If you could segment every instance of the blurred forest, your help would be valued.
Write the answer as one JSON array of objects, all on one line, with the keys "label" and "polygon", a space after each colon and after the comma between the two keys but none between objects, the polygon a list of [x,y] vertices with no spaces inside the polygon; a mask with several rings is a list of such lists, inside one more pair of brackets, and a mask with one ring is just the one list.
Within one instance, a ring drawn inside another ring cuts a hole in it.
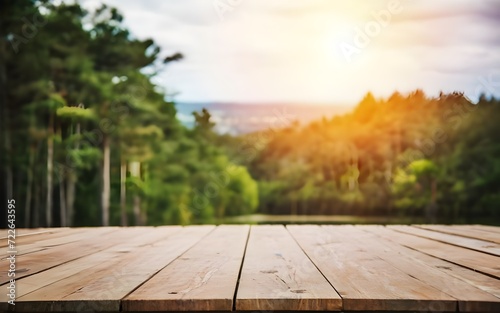
[{"label": "blurred forest", "polygon": [[137,40],[124,26],[123,17],[116,9],[104,6],[94,12],[86,12],[77,4],[54,4],[47,1],[3,0],[0,16],[0,86],[2,199],[16,199],[16,224],[20,227],[102,225],[139,225],[219,223],[224,217],[255,213],[276,214],[303,214],[425,217],[428,221],[484,218],[497,223],[500,219],[500,106],[498,99],[481,96],[478,104],[472,104],[462,93],[442,94],[438,97],[428,97],[420,90],[404,95],[397,92],[387,99],[377,99],[370,93],[347,115],[328,118],[306,125],[295,122],[287,126],[236,137],[216,134],[209,111],[194,112],[195,127],[187,128],[178,121],[172,95],[154,84],[151,79],[174,62],[182,62],[183,54],[164,55],[153,40]]},{"label": "blurred forest", "polygon": [[428,98],[420,89],[406,95],[396,92],[387,99],[375,99],[369,92],[352,113],[312,123],[303,127],[292,126],[261,137],[269,138],[261,151],[247,163],[251,174],[259,182],[259,204],[262,212],[273,214],[330,214],[379,215],[424,217],[427,222],[439,221],[471,221],[478,217],[482,217],[498,224],[500,212],[500,100],[481,96],[477,104],[471,103],[462,93],[442,94],[438,97]]}]

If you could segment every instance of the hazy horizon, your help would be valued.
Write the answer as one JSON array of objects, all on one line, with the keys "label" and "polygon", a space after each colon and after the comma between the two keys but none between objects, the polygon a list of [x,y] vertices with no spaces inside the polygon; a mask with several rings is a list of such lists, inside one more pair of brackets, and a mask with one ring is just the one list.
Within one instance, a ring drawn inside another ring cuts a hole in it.
[{"label": "hazy horizon", "polygon": [[274,127],[285,127],[296,121],[303,125],[325,118],[329,119],[333,117],[351,112],[355,106],[341,105],[332,105],[277,103],[245,103],[223,102],[176,102],[177,117],[182,124],[191,128],[195,126],[194,111],[199,112],[205,107],[212,116],[212,120],[215,124],[215,130],[219,133],[236,135],[250,133],[256,131],[265,130]]}]

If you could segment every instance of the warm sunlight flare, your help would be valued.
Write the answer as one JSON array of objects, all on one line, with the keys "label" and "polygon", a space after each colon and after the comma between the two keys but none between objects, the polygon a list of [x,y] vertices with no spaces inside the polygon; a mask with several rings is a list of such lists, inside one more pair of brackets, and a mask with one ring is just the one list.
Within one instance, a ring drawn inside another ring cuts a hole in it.
[{"label": "warm sunlight flare", "polygon": [[317,221],[381,222],[393,223],[480,222],[499,223],[500,158],[499,154],[500,44],[500,2],[452,0],[433,1],[381,0],[333,1],[321,0],[236,1],[228,0],[145,1],[119,0],[46,1],[9,0],[0,21],[4,46],[0,46],[1,122],[0,162],[3,185],[0,195],[20,202],[22,223],[25,227],[87,225],[139,225],[229,223],[275,220],[281,216],[317,217]]},{"label": "warm sunlight flare", "polygon": [[[109,0],[109,4],[118,6],[126,15],[125,23],[139,39],[153,37],[165,52],[173,53],[179,48],[188,57],[154,79],[177,95],[178,100],[184,102],[219,101],[245,103],[265,102],[319,103],[331,105],[353,105],[369,90],[379,96],[388,96],[396,90],[406,93],[420,87],[430,95],[461,90],[476,102],[481,92],[499,94],[497,90],[489,88],[480,82],[489,71],[499,71],[500,57],[496,52],[497,2],[484,0],[477,1],[451,0],[438,1],[376,0],[339,1],[313,0],[309,1],[293,0],[264,1],[193,0],[172,5],[168,2],[149,0],[141,2]],[[81,5],[92,10],[100,5],[100,0],[83,0]]]},{"label": "warm sunlight flare", "polygon": [[0,312],[278,312],[393,312],[500,312],[500,0],[2,0],[0,14],[0,233]]}]

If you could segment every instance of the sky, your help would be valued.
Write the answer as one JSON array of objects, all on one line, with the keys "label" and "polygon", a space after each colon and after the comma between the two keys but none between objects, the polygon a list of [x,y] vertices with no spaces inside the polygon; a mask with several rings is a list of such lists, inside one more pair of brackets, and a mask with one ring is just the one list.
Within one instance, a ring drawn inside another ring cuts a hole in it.
[{"label": "sky", "polygon": [[476,100],[481,92],[500,96],[500,1],[486,0],[419,0],[358,0],[342,1],[320,0],[122,0],[80,0],[81,4],[88,9],[96,8],[103,2],[117,8],[124,14],[126,25],[134,36],[141,39],[152,38],[162,50],[163,57],[180,51],[185,57],[181,62],[171,64],[154,80],[181,102],[297,103],[308,104],[355,105],[369,90],[377,97],[387,97],[396,90],[405,93],[420,88],[430,95],[436,95],[440,92],[464,91],[470,99]]}]

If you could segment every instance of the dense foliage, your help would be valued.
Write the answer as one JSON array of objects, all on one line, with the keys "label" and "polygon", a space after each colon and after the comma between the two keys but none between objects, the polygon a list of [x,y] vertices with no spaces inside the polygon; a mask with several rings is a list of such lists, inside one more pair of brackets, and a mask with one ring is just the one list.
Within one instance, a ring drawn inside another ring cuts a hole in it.
[{"label": "dense foliage", "polygon": [[222,218],[256,212],[272,214],[326,214],[420,216],[429,220],[480,217],[500,221],[500,100],[483,96],[473,105],[462,93],[442,94],[438,97],[429,97],[419,90],[406,95],[395,93],[388,99],[375,99],[369,92],[350,114],[328,118],[303,126],[296,122],[283,127],[237,137],[216,134],[209,111],[194,112],[195,127],[190,130],[179,123],[171,96],[152,83],[152,77],[183,57],[180,53],[165,56],[153,40],[138,40],[124,27],[123,17],[116,9],[103,6],[94,12],[86,12],[77,4],[54,4],[48,1],[5,0],[0,13],[0,64],[1,198],[16,200],[17,226],[141,225],[207,223],[220,222]]},{"label": "dense foliage", "polygon": [[303,127],[292,126],[278,131],[274,130],[267,135],[268,142],[249,163],[252,175],[259,181],[260,212],[275,214],[340,214],[418,216],[426,217],[431,221],[440,218],[455,220],[477,217],[492,217],[499,221],[500,214],[500,100],[481,96],[478,104],[471,103],[462,93],[442,94],[438,97],[428,98],[421,90],[405,95],[395,93],[388,99],[375,99],[369,92],[351,114],[322,120]]},{"label": "dense foliage", "polygon": [[160,48],[151,40],[138,40],[123,26],[123,18],[116,9],[103,6],[94,12],[86,12],[77,4],[56,5],[44,1],[10,0],[2,2],[0,29],[2,41],[0,49],[1,131],[2,197],[16,200],[18,226],[91,225],[128,225],[211,222],[223,216],[253,212],[257,205],[257,186],[245,168],[232,163],[213,142],[215,136],[208,111],[196,113],[196,127],[189,130],[179,124],[173,102],[164,100],[171,98],[151,82],[151,78],[173,62],[182,59],[181,53],[161,57]]}]

